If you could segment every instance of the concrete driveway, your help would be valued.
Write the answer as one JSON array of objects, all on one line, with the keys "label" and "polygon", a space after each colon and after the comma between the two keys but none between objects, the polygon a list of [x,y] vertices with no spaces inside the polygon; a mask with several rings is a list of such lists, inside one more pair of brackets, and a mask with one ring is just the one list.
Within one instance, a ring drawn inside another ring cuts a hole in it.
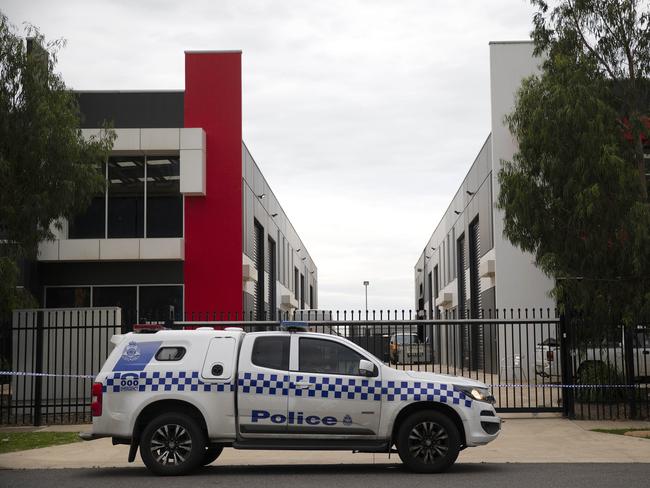
[{"label": "concrete driveway", "polygon": [[[610,434],[591,432],[592,428],[622,428],[633,427],[650,429],[650,422],[600,422],[572,421],[560,418],[511,418],[505,420],[502,433],[497,440],[487,446],[467,449],[460,454],[458,462],[463,463],[650,463],[650,440]],[[134,464],[126,463],[128,446],[113,446],[109,438],[91,441],[0,455],[0,468],[9,469],[64,468],[113,467],[142,466],[139,456]],[[367,464],[400,462],[397,455],[375,454],[355,454],[339,451],[238,451],[227,448],[215,464],[222,465],[282,465]],[[46,430],[75,430],[69,426],[64,427],[58,426]],[[76,430],[86,430],[89,426],[76,426]]]}]

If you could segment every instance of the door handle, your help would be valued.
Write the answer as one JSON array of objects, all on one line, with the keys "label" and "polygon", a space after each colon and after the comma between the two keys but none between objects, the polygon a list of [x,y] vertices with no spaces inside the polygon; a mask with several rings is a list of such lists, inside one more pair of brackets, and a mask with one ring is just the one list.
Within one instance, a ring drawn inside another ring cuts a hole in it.
[{"label": "door handle", "polygon": [[307,389],[311,387],[311,383],[307,382],[297,382],[296,381],[295,386],[297,389]]}]

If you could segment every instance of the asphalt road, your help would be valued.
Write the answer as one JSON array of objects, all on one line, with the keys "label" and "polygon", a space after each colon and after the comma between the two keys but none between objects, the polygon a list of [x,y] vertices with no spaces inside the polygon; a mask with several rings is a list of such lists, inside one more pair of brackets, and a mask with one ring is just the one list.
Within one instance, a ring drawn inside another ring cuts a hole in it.
[{"label": "asphalt road", "polygon": [[0,470],[0,488],[40,488],[47,486],[62,488],[156,488],[186,486],[195,488],[220,486],[230,488],[253,488],[259,486],[266,488],[280,488],[383,487],[404,486],[410,488],[440,486],[446,488],[467,488],[473,486],[484,488],[542,487],[547,488],[561,487],[582,488],[616,487],[623,486],[627,488],[650,486],[650,464],[458,464],[445,474],[437,475],[420,475],[407,472],[399,465],[352,465],[284,466],[212,466],[204,468],[193,475],[181,478],[162,478],[151,475],[143,468],[24,470]]}]

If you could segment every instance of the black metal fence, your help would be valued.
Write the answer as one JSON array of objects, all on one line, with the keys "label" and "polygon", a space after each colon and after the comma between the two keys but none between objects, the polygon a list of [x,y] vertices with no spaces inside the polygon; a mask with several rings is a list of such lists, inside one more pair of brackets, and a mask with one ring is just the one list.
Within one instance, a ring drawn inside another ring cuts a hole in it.
[{"label": "black metal fence", "polygon": [[376,311],[302,312],[277,315],[274,320],[253,321],[251,314],[205,313],[186,314],[179,320],[133,319],[126,310],[115,309],[16,311],[11,323],[0,328],[0,352],[2,356],[0,379],[0,424],[36,424],[79,423],[90,421],[90,389],[93,378],[112,349],[111,336],[135,330],[144,333],[163,328],[182,328],[238,326],[253,331],[278,328],[281,320],[307,321],[311,330],[346,337],[391,366],[400,369],[465,376],[491,385],[498,412],[556,412],[579,418],[648,418],[650,398],[650,333],[647,328],[610,328],[607,337],[585,337],[581,331],[587,327],[578,321],[568,321],[547,309],[485,311],[480,319],[458,319],[453,316],[425,320],[409,310]]}]

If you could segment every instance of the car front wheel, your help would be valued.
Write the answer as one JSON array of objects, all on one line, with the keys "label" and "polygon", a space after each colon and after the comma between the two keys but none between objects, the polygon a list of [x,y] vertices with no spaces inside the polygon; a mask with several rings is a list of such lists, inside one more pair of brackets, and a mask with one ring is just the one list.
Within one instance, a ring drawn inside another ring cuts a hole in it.
[{"label": "car front wheel", "polygon": [[400,458],[407,467],[415,472],[430,473],[435,473],[444,471],[454,464],[460,450],[460,435],[458,429],[449,417],[439,411],[421,411],[413,414],[406,419],[399,428],[397,439],[397,447]]}]

